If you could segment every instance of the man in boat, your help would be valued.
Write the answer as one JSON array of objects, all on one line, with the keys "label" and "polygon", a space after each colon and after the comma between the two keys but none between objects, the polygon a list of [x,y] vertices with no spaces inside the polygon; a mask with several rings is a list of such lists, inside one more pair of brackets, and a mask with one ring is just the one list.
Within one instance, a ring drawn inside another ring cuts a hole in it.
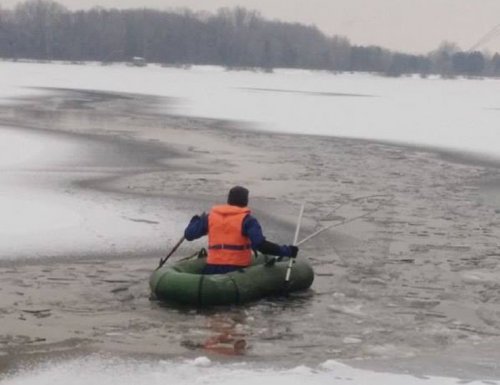
[{"label": "man in boat", "polygon": [[227,204],[214,206],[208,214],[196,215],[192,218],[185,231],[185,240],[192,241],[208,234],[208,251],[207,264],[203,272],[205,274],[224,274],[248,266],[252,263],[252,250],[256,250],[264,254],[282,257],[296,258],[298,251],[298,247],[293,245],[278,245],[265,239],[259,222],[251,214],[248,204],[249,190],[240,186],[236,186],[230,189],[227,200]]}]

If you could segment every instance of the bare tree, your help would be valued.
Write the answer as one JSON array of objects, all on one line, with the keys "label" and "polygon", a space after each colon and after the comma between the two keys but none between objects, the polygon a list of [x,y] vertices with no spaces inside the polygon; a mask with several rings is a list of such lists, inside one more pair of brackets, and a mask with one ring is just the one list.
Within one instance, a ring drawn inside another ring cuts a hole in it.
[{"label": "bare tree", "polygon": [[71,12],[64,7],[50,0],[30,0],[20,4],[12,11],[0,9],[0,56],[14,58],[78,60],[125,61],[138,56],[148,61],[170,64],[213,64],[231,67],[259,67],[269,70],[276,67],[322,69],[333,71],[361,71],[382,73],[392,77],[413,73],[427,74],[434,73],[447,77],[458,75],[499,75],[498,55],[491,57],[478,52],[461,52],[455,44],[446,42],[428,55],[416,55],[393,52],[377,46],[364,46],[352,45],[347,38],[338,36],[327,36],[313,26],[264,19],[258,12],[241,8],[224,8],[215,13],[196,13],[186,10],[168,12],[141,8],[123,10],[96,8],[90,10]]}]

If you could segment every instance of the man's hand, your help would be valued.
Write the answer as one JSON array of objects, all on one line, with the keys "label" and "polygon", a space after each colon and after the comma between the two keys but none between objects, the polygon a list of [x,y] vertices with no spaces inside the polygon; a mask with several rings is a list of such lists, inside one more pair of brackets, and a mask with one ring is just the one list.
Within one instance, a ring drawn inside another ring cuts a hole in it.
[{"label": "man's hand", "polygon": [[204,211],[201,215],[195,215],[191,218],[190,223],[195,222],[193,221],[198,221],[204,217],[208,216],[207,215]]},{"label": "man's hand", "polygon": [[290,258],[296,258],[298,254],[299,249],[298,247],[293,245],[289,245],[290,254]]}]

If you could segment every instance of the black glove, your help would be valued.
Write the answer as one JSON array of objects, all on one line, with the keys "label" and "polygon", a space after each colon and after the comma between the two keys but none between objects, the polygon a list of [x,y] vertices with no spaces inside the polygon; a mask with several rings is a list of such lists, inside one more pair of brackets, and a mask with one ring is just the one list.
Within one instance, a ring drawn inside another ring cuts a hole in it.
[{"label": "black glove", "polygon": [[194,221],[198,221],[199,220],[207,215],[204,211],[201,215],[195,215],[191,218],[190,223]]},{"label": "black glove", "polygon": [[298,247],[293,245],[289,245],[290,254],[290,258],[296,258],[298,254],[299,249]]}]

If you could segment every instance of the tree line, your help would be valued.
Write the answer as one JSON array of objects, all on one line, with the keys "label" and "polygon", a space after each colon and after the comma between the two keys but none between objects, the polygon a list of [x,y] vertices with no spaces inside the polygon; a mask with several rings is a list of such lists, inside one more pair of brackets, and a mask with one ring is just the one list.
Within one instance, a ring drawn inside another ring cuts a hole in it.
[{"label": "tree line", "polygon": [[257,12],[242,8],[222,9],[215,13],[180,11],[164,11],[149,9],[130,9],[126,10],[95,8],[90,10],[71,11],[56,2],[45,0],[29,0],[12,9],[0,9],[0,58],[16,59],[87,61],[116,62],[129,61],[134,57],[143,57],[146,61],[172,65],[209,64],[237,68],[253,67],[268,70],[275,68],[298,68],[337,71],[356,71],[381,73],[390,76],[398,76],[406,74],[439,74],[446,77],[461,75],[470,76],[500,76],[500,54],[490,55],[477,51],[471,52],[460,51],[454,44],[446,43],[427,55],[419,55],[396,52],[376,46],[363,46],[351,44],[347,38],[339,36],[326,36],[317,27],[265,19]]}]

